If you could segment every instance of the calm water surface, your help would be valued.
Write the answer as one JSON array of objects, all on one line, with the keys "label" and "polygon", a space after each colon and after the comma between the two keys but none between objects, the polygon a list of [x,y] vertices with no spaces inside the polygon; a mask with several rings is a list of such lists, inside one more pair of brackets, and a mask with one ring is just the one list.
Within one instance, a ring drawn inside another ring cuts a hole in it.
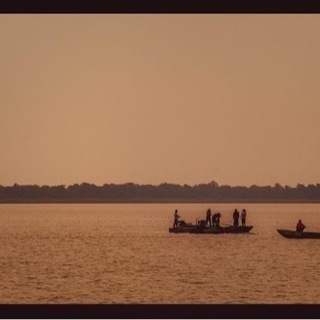
[{"label": "calm water surface", "polygon": [[[17,205],[1,204],[0,209],[0,276],[1,280],[0,303],[206,303],[210,304],[223,303],[320,303],[320,240],[305,239],[300,240],[282,238],[277,232],[277,228],[293,229],[297,220],[301,218],[309,231],[320,231],[320,204],[125,204],[57,204]],[[201,235],[197,234],[170,234],[167,229],[172,225],[174,208],[178,209],[182,218],[188,222],[195,222],[196,218],[205,216],[205,211],[209,208],[222,213],[221,223],[231,223],[233,208],[247,208],[247,223],[254,226],[250,234]]]}]

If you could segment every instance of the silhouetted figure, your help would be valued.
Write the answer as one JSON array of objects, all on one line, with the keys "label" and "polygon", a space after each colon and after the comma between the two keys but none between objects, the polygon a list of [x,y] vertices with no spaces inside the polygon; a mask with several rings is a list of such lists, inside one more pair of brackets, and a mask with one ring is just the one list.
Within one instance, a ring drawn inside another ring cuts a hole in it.
[{"label": "silhouetted figure", "polygon": [[212,213],[211,215],[211,209],[209,208],[206,213],[206,224],[207,226],[208,222],[211,228],[211,217]]},{"label": "silhouetted figure", "polygon": [[243,209],[241,213],[241,220],[242,226],[245,226],[246,224],[246,216],[247,212],[246,214],[246,209]]},{"label": "silhouetted figure", "polygon": [[302,222],[303,221],[299,220],[296,226],[296,232],[301,232],[301,234],[306,227]]},{"label": "silhouetted figure", "polygon": [[239,217],[240,215],[237,209],[235,209],[233,213],[233,221],[234,219],[233,225],[236,227],[240,226],[239,225]]},{"label": "silhouetted figure", "polygon": [[212,225],[217,228],[221,227],[220,226],[220,219],[221,215],[219,211],[218,213],[213,214],[212,219]]},{"label": "silhouetted figure", "polygon": [[206,220],[202,219],[198,220],[197,218],[196,223],[196,228],[202,230],[206,228]]},{"label": "silhouetted figure", "polygon": [[174,217],[174,221],[173,228],[179,227],[178,226],[179,221],[180,215],[179,217],[178,211],[179,210],[175,209]]}]

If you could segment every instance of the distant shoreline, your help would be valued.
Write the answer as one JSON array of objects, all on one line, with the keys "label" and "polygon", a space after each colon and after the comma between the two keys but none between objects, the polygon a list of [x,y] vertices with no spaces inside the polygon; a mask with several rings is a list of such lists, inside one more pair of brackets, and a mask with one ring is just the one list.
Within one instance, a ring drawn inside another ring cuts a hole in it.
[{"label": "distant shoreline", "polygon": [[213,181],[207,184],[201,184],[192,186],[164,183],[156,186],[152,185],[140,185],[132,183],[118,184],[105,184],[102,186],[97,186],[93,184],[85,183],[68,186],[63,185],[53,186],[23,185],[14,184],[13,186],[0,186],[0,203],[100,203],[111,203],[118,204],[123,203],[127,204],[134,203],[320,203],[320,184],[306,186],[299,184],[295,187],[283,186],[276,184],[273,186],[259,186],[253,185],[252,187],[220,185]]}]

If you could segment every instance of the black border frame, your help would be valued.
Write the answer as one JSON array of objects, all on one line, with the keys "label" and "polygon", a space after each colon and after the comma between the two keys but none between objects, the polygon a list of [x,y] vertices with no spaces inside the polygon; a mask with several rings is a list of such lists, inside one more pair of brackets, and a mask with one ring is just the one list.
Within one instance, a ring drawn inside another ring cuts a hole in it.
[{"label": "black border frame", "polygon": [[316,0],[234,0],[141,0],[64,0],[10,0],[0,2],[0,13],[320,13],[320,3]]},{"label": "black border frame", "polygon": [[[88,319],[92,318],[99,319],[163,319],[167,318],[174,319],[290,319],[320,319],[320,304],[228,304],[224,305],[196,304],[189,305],[185,304],[62,304],[0,304],[0,318],[11,319]],[[76,0],[57,1],[52,0],[9,0],[0,3],[0,14],[41,14],[45,13],[54,14],[84,14],[93,13],[97,14],[114,13],[125,14],[130,13],[135,14],[147,13],[154,14],[161,13],[165,14],[186,13],[194,14],[199,13],[243,13],[247,14],[290,13],[320,13],[320,1],[314,0],[280,0],[276,1],[258,0],[196,0],[192,1],[174,0],[89,0],[82,1]]]},{"label": "black border frame", "polygon": [[195,319],[298,319],[319,319],[320,315],[320,305],[316,304],[279,304],[275,305],[269,304],[228,304],[224,305],[220,304],[215,305],[205,304],[123,304],[50,304],[47,305],[43,304],[12,304],[10,305],[0,305],[0,318],[11,319],[111,319]]}]

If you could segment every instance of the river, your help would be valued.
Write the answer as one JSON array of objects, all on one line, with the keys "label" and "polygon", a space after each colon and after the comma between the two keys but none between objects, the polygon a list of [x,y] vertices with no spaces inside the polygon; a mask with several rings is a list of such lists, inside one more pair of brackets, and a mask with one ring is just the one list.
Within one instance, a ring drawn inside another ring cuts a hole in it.
[{"label": "river", "polygon": [[[1,281],[0,302],[5,304],[18,303],[56,304],[61,303],[92,303],[113,304],[117,303],[168,304],[240,304],[263,303],[281,304],[304,303],[320,303],[319,277],[320,273],[320,240],[305,239],[301,240],[283,238],[277,233],[276,228],[294,229],[297,220],[301,218],[308,231],[320,231],[320,204],[0,204],[0,273]],[[167,231],[173,222],[173,214],[176,207],[185,222],[195,222],[198,217],[205,218],[205,212],[209,207],[213,212],[221,211],[221,224],[231,224],[232,213],[235,208],[247,210],[247,224],[254,226],[249,234],[172,234]]]}]

